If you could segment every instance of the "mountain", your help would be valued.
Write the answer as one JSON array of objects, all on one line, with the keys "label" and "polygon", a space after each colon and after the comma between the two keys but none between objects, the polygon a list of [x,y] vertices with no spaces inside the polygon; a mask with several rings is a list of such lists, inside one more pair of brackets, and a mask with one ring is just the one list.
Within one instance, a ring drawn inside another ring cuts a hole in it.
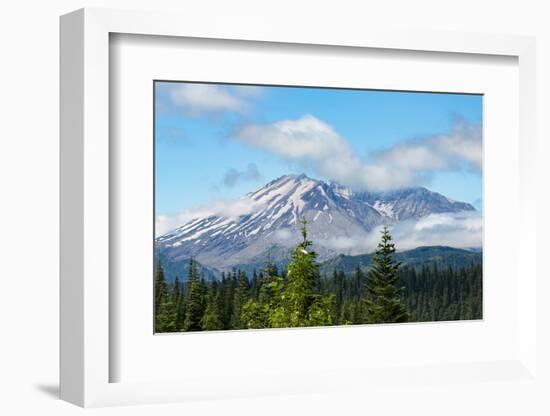
[{"label": "mountain", "polygon": [[467,203],[454,201],[438,193],[429,190],[423,187],[416,187],[395,191],[375,193],[371,192],[365,192],[356,194],[357,199],[371,205],[378,210],[397,220],[403,220],[413,218],[419,218],[431,214],[449,212],[453,212],[474,210],[473,206]]},{"label": "mountain", "polygon": [[248,212],[240,214],[234,212],[195,218],[172,231],[157,238],[155,244],[157,254],[176,265],[193,257],[207,269],[222,271],[237,265],[263,264],[268,257],[277,263],[286,260],[290,249],[300,240],[299,221],[304,217],[308,222],[308,232],[321,261],[325,261],[339,254],[354,255],[363,254],[365,250],[353,243],[357,241],[365,241],[369,232],[381,224],[390,224],[407,219],[423,217],[432,213],[468,211],[475,210],[470,204],[453,201],[440,194],[421,187],[403,189],[398,191],[378,193],[369,192],[355,193],[348,187],[313,179],[303,175],[286,175],[272,181],[244,197],[240,201]]},{"label": "mountain", "polygon": [[[189,261],[178,261],[162,255],[159,255],[165,275],[166,280],[169,282],[173,282],[177,276],[180,281],[186,281],[189,273]],[[215,269],[206,267],[196,261],[197,270],[200,276],[204,277],[207,282],[217,278],[221,273],[220,271]]]},{"label": "mountain", "polygon": [[[449,267],[458,268],[481,263],[483,254],[479,251],[469,250],[443,246],[430,246],[428,247],[420,247],[413,249],[396,253],[394,257],[404,265],[417,268],[423,265],[429,265],[436,263],[438,267],[442,268]],[[347,273],[353,272],[358,267],[364,270],[368,268],[372,259],[373,253],[354,256],[339,255],[323,263],[320,268],[322,274],[330,274],[334,271],[343,271]]]}]

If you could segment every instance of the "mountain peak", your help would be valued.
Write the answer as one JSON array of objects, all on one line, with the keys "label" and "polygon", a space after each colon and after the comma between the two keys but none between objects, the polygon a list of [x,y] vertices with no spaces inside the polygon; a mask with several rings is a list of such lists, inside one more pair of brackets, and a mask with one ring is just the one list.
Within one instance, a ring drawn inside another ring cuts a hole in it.
[{"label": "mountain peak", "polygon": [[306,181],[321,182],[321,181],[311,178],[304,173],[299,173],[301,174],[290,174],[284,175],[278,178],[277,180],[287,180],[302,181]]},{"label": "mountain peak", "polygon": [[195,219],[156,239],[156,246],[160,253],[179,262],[192,257],[207,267],[221,269],[238,264],[246,264],[263,256],[276,246],[283,252],[300,240],[299,222],[302,217],[308,221],[308,233],[316,244],[315,248],[321,259],[340,254],[359,254],[349,236],[359,237],[362,241],[378,225],[445,212],[455,212],[474,209],[470,204],[451,201],[442,195],[423,188],[413,188],[378,193],[368,192],[354,192],[351,188],[335,183],[312,179],[303,173],[281,176],[248,194],[248,200],[244,199],[246,205],[250,205],[246,212],[239,216],[211,215]]}]

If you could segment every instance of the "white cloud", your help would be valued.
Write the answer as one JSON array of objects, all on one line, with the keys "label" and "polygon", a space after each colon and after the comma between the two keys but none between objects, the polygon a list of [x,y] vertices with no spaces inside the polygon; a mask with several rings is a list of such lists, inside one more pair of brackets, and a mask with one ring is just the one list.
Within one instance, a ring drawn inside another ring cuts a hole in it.
[{"label": "white cloud", "polygon": [[296,233],[290,232],[292,231],[286,228],[282,228],[277,230],[273,233],[273,241],[277,243],[282,243],[287,244],[295,241]]},{"label": "white cloud", "polygon": [[[471,211],[455,213],[431,214],[423,218],[406,220],[394,224],[389,227],[396,247],[400,252],[422,246],[449,246],[457,248],[476,248],[482,246],[482,217],[479,212]],[[317,241],[320,245],[336,251],[352,254],[372,253],[379,243],[382,224],[367,233],[359,230],[353,235],[329,238]]]},{"label": "white cloud", "polygon": [[234,200],[215,200],[206,205],[195,208],[183,210],[175,214],[163,214],[157,215],[155,225],[155,231],[156,237],[160,236],[196,218],[205,218],[213,215],[225,217],[236,221],[241,216],[251,214],[260,210],[265,207],[265,204],[256,201],[248,197],[244,197]]},{"label": "white cloud", "polygon": [[183,224],[187,221],[189,221],[184,218],[180,219],[179,215],[172,215],[162,214],[156,216],[155,223],[155,238],[161,236]]},{"label": "white cloud", "polygon": [[192,116],[200,116],[208,114],[213,114],[228,111],[241,113],[245,112],[250,108],[251,100],[261,96],[261,88],[252,86],[227,86],[212,84],[178,83],[170,86],[169,93],[169,97],[173,104],[180,108]]},{"label": "white cloud", "polygon": [[380,231],[382,226],[375,228],[369,232],[359,229],[355,230],[351,235],[341,236],[331,236],[327,238],[318,240],[317,243],[322,246],[340,253],[355,255],[374,252],[380,239]]},{"label": "white cloud", "polygon": [[238,171],[237,169],[233,168],[228,169],[224,175],[222,182],[227,187],[231,188],[235,186],[240,182],[256,181],[260,179],[261,175],[255,163],[250,163],[244,171]]},{"label": "white cloud", "polygon": [[397,223],[391,229],[393,238],[399,250],[406,250],[421,246],[432,246],[436,245],[449,246],[460,248],[482,247],[483,224],[482,217],[480,213],[476,211],[464,211],[456,213],[448,213],[432,214],[417,220],[408,220]]},{"label": "white cloud", "polygon": [[343,138],[328,124],[310,115],[306,115],[300,119],[279,121],[271,124],[249,124],[238,129],[235,136],[237,140],[255,147],[261,148],[278,155],[288,160],[310,165],[322,175],[347,184],[357,176],[357,170],[362,168],[361,162],[347,141]]},{"label": "white cloud", "polygon": [[263,93],[263,88],[259,86],[247,85],[232,85],[227,87],[231,91],[235,94],[241,97],[250,98],[256,98],[260,97]]},{"label": "white cloud", "polygon": [[284,120],[269,124],[248,124],[238,129],[235,134],[236,139],[249,145],[266,150],[292,162],[298,163],[315,171],[320,175],[357,189],[382,190],[425,184],[435,171],[449,171],[463,169],[481,170],[482,158],[481,128],[458,120],[448,134],[413,140],[398,144],[384,151],[373,154],[367,162],[361,160],[346,139],[341,136],[328,124],[311,115],[307,115],[295,120]]},{"label": "white cloud", "polygon": [[482,165],[482,132],[480,126],[469,124],[462,120],[457,120],[449,133],[409,141],[396,145],[389,149],[376,154],[373,161],[374,165],[387,165],[392,166],[399,172],[413,176],[417,173],[442,170],[457,170],[466,167],[473,170],[481,171]]}]

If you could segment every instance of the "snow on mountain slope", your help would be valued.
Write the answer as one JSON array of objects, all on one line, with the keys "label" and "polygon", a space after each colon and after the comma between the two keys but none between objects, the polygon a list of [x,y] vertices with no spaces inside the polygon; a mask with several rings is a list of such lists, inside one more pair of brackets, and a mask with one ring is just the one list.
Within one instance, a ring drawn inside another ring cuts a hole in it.
[{"label": "snow on mountain slope", "polygon": [[285,175],[248,194],[243,200],[255,208],[249,213],[231,218],[219,215],[196,218],[156,239],[156,251],[174,262],[185,261],[191,256],[205,266],[221,270],[237,264],[247,264],[274,253],[283,254],[299,240],[299,220],[304,217],[308,222],[308,231],[321,261],[337,254],[362,254],[360,249],[355,251],[349,247],[349,238],[366,238],[369,231],[383,223],[390,224],[404,219],[417,218],[438,212],[455,212],[474,209],[471,205],[450,200],[441,195],[423,188],[413,188],[387,193],[355,193],[343,186],[312,179],[303,175]]},{"label": "snow on mountain slope", "polygon": [[397,220],[404,220],[414,218],[418,218],[437,213],[467,211],[471,211],[475,210],[473,206],[467,203],[454,201],[438,193],[434,192],[422,187],[415,187],[394,191],[374,193],[370,192],[357,193],[355,196],[360,200],[371,205],[385,214]]}]

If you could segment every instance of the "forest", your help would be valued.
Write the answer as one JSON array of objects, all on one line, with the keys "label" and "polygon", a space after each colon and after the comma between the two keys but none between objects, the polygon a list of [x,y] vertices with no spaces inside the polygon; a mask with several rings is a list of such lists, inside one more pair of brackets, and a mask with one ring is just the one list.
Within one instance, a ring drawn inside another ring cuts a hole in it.
[{"label": "forest", "polygon": [[219,280],[207,280],[198,270],[196,260],[190,259],[186,281],[176,278],[172,284],[166,281],[161,260],[157,259],[154,287],[154,333],[322,326],[482,319],[482,264],[475,263],[462,267],[440,267],[436,262],[418,267],[403,266],[394,257],[396,248],[388,228],[383,229],[377,249],[368,268],[364,270],[358,267],[351,273],[335,270],[331,275],[321,275],[315,253],[312,249],[313,242],[307,238],[307,223],[304,219],[301,229],[302,239],[293,250],[288,265],[281,271],[268,259],[263,269],[249,275],[239,268],[223,274]]}]

